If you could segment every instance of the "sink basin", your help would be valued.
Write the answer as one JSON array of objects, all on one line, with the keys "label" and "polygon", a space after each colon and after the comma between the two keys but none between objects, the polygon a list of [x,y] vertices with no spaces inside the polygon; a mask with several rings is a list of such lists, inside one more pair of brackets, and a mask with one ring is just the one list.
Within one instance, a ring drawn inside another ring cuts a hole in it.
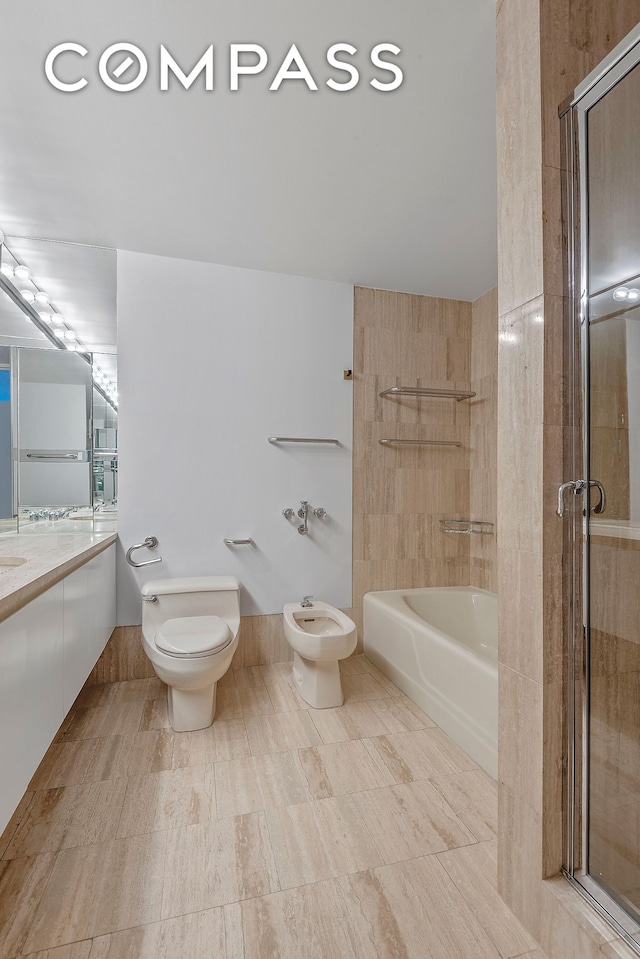
[{"label": "sink basin", "polygon": [[21,566],[27,562],[26,558],[15,556],[0,556],[0,572]]}]

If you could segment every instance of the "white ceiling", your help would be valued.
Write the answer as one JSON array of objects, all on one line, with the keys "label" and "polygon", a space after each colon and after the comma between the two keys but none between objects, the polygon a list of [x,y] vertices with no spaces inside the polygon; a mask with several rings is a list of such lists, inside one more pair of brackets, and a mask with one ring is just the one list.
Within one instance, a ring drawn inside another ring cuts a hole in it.
[{"label": "white ceiling", "polygon": [[[0,226],[8,233],[160,254],[461,299],[474,299],[496,284],[495,0],[269,0],[181,0],[112,0],[108,3],[24,0],[6,12],[0,37],[2,108],[0,112]],[[105,88],[97,78],[97,59],[116,40],[136,43],[149,56],[149,77],[140,89],[123,95]],[[163,42],[187,72],[211,42],[216,54],[215,90],[158,90],[158,48]],[[43,62],[51,47],[67,40],[87,46],[90,55],[61,61],[61,72],[85,71],[90,84],[76,95],[58,92],[44,79]],[[400,45],[404,83],[395,93],[383,94],[369,87],[368,51],[382,40]],[[326,48],[341,40],[357,46],[362,79],[356,90],[339,94],[327,88]],[[271,54],[265,75],[243,78],[239,92],[229,92],[227,79],[228,47],[231,42],[258,42]],[[295,41],[321,89],[313,94],[299,81],[285,82],[277,93],[267,88],[288,48]]]}]

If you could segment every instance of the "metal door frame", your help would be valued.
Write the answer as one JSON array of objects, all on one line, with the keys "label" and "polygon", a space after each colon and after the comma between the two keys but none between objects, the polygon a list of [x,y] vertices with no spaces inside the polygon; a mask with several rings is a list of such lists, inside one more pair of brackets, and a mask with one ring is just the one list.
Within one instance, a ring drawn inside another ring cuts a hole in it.
[{"label": "metal door frame", "polygon": [[[562,150],[564,230],[567,249],[565,283],[565,340],[567,381],[565,463],[565,475],[570,478],[582,477],[589,482],[589,360],[588,187],[587,112],[640,62],[640,23],[581,84],[560,108]],[[582,508],[582,497],[575,497],[576,507],[568,513],[565,531],[565,551],[567,558],[564,585],[568,615],[566,626],[566,683],[567,697],[565,859],[563,871],[566,877],[627,943],[640,953],[640,924],[621,907],[588,873],[589,702],[590,670],[588,641],[589,631],[589,571],[588,493],[585,497],[586,513]]]}]

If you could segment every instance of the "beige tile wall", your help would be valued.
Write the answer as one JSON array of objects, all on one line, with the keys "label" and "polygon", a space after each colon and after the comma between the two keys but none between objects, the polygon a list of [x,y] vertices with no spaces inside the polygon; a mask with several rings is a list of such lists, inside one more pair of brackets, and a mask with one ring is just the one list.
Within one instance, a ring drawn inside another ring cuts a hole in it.
[{"label": "beige tile wall", "polygon": [[[451,399],[405,397],[401,400],[380,398],[379,392],[394,385],[466,389],[471,385],[471,303],[356,287],[354,318],[353,557],[353,602],[356,620],[361,628],[362,597],[367,591],[435,585],[465,585],[469,583],[469,537],[442,533],[439,529],[442,518],[469,518],[470,402]],[[377,441],[381,438],[457,440],[463,447],[382,447]]]},{"label": "beige tile wall", "polygon": [[[499,332],[498,359],[498,563],[500,642],[500,785],[499,882],[502,895],[553,959],[610,955],[615,935],[562,880],[540,881],[559,872],[563,854],[562,831],[562,525],[554,515],[555,495],[563,476],[562,408],[563,284],[560,130],[557,107],[580,81],[640,19],[638,0],[603,3],[599,0],[503,0],[497,7]],[[617,940],[615,955],[627,955],[626,947]]]},{"label": "beige tile wall", "polygon": [[498,388],[497,369],[498,329],[497,314],[498,308],[497,287],[472,303],[471,316],[471,388],[476,394],[470,404],[470,518],[494,523],[492,533],[470,536],[470,584],[497,592],[497,530],[496,507],[497,453],[497,400]]}]

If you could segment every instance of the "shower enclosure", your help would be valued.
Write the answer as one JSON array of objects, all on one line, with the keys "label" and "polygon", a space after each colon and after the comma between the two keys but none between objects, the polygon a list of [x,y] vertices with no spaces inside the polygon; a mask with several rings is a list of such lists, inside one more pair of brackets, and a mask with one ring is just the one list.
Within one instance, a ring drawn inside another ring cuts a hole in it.
[{"label": "shower enclosure", "polygon": [[567,876],[640,952],[640,25],[580,86],[561,111],[565,176],[565,222],[568,251],[566,352],[568,356],[566,481],[558,492],[558,512],[565,521],[568,653]]}]

